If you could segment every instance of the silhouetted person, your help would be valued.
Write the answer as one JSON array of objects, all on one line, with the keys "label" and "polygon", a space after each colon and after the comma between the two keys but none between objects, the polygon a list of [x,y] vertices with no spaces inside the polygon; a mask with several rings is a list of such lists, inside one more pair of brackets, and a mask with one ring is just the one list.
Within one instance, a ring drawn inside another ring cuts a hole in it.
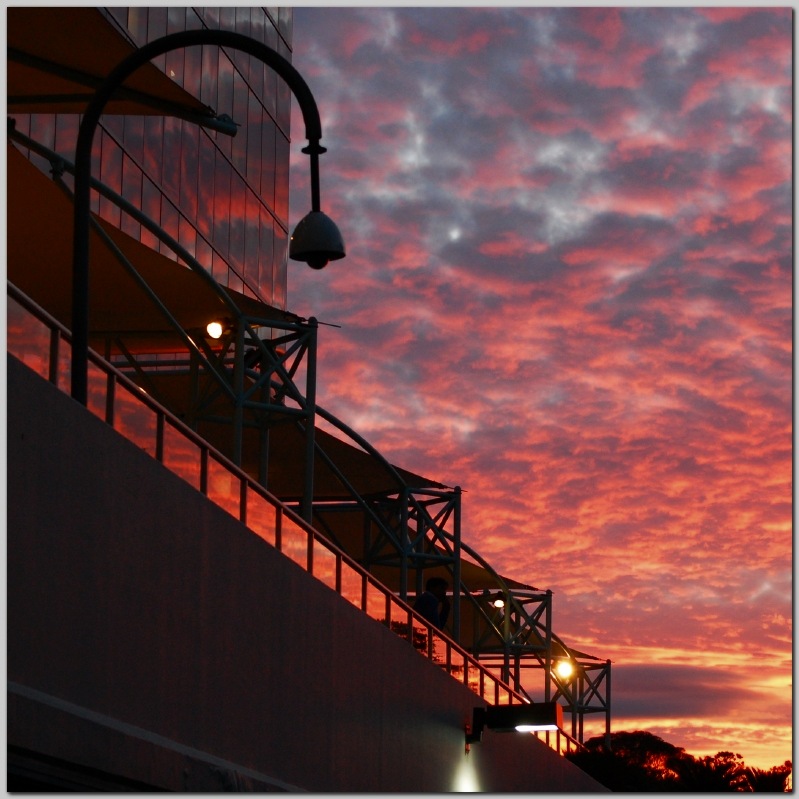
[{"label": "silhouetted person", "polygon": [[417,597],[413,607],[416,611],[438,629],[443,629],[448,617],[450,609],[450,603],[446,593],[448,586],[447,581],[440,577],[431,577],[426,584],[426,590]]}]

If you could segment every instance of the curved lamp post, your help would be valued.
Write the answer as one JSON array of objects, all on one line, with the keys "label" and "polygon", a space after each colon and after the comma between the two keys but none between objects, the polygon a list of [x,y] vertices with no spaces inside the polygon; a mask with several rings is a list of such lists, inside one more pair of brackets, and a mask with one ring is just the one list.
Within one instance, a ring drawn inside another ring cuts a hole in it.
[{"label": "curved lamp post", "polygon": [[86,109],[79,129],[75,159],[72,322],[72,359],[71,392],[73,398],[85,405],[87,400],[89,310],[89,258],[91,155],[94,134],[104,107],[114,92],[130,74],[150,60],[171,50],[205,44],[224,46],[243,51],[257,58],[273,69],[285,80],[298,102],[303,116],[308,144],[302,151],[310,156],[312,209],[297,225],[290,241],[289,255],[292,259],[305,262],[314,269],[321,269],[331,260],[343,258],[345,254],[343,239],[335,223],[320,210],[318,156],[327,150],[319,144],[322,135],[319,114],[313,95],[302,77],[292,64],[271,48],[247,36],[230,31],[208,30],[194,30],[165,36],[143,46],[119,63],[98,88]]}]

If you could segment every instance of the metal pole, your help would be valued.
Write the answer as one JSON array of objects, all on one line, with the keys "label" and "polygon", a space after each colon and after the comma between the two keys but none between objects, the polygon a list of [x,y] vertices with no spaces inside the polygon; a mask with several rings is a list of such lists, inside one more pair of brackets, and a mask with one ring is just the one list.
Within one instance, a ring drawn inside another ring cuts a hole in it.
[{"label": "metal pole", "polygon": [[171,50],[204,44],[223,46],[244,51],[272,68],[282,77],[294,94],[302,112],[309,144],[304,150],[311,158],[311,188],[315,211],[319,208],[318,155],[326,150],[318,143],[322,135],[319,114],[313,95],[299,72],[275,50],[247,36],[229,31],[209,30],[192,30],[165,36],[143,46],[119,63],[98,88],[84,113],[76,143],[73,243],[72,318],[72,353],[71,396],[83,405],[87,405],[89,317],[89,286],[91,157],[94,135],[104,108],[110,98],[131,74],[150,60]]},{"label": "metal pole", "polygon": [[460,630],[461,618],[460,611],[461,577],[461,506],[462,490],[460,486],[454,486],[454,522],[453,526],[454,544],[453,550],[455,562],[454,567],[454,577],[452,634],[455,641],[460,643]]},{"label": "metal pole", "polygon": [[316,318],[312,317],[308,321],[309,343],[307,352],[306,407],[305,438],[305,464],[304,489],[302,501],[302,516],[307,523],[312,524],[313,510],[314,484],[315,423],[316,393],[317,347],[317,339],[318,323]]},{"label": "metal pole", "polygon": [[[408,505],[410,500],[408,489],[403,487],[397,496],[400,504],[399,525],[400,559],[400,581],[399,586],[400,596],[403,601],[408,601],[408,573],[411,555],[410,548],[410,538],[408,529],[409,521]],[[417,597],[421,590],[420,573],[417,567]]]},{"label": "metal pole", "polygon": [[243,460],[243,439],[244,417],[243,397],[244,391],[244,350],[245,332],[244,325],[240,319],[235,321],[235,327],[232,333],[235,342],[234,355],[234,373],[233,377],[234,387],[234,401],[233,462],[241,468]]},{"label": "metal pole", "polygon": [[[510,641],[512,632],[511,627],[511,614],[513,609],[509,592],[504,592],[505,612],[503,618],[503,658],[502,677],[504,681],[510,683]],[[517,620],[516,628],[520,627],[520,615],[517,608],[516,611]]]},{"label": "metal pole", "polygon": [[549,588],[546,592],[545,631],[545,645],[546,643],[545,666],[546,675],[545,682],[545,701],[551,701],[551,685],[553,680],[552,669],[552,645],[551,614],[552,592]]},{"label": "metal pole", "polygon": [[605,744],[608,751],[611,750],[611,680],[611,661],[609,658],[606,662],[606,690],[605,713],[606,718],[605,727]]},{"label": "metal pole", "polygon": [[[268,472],[271,424],[272,416],[271,412],[268,412],[267,416],[259,426],[260,445],[259,450],[259,482],[264,488],[269,489],[268,478]],[[271,383],[271,379],[267,379],[262,386],[261,391],[261,399],[264,404],[271,405],[273,401]],[[262,351],[260,359],[259,370],[263,378],[268,369],[266,358]]]},{"label": "metal pole", "polygon": [[312,211],[321,211],[318,155],[320,151],[324,153],[324,148],[316,149],[309,147],[305,147],[302,151],[309,154],[311,175]]}]

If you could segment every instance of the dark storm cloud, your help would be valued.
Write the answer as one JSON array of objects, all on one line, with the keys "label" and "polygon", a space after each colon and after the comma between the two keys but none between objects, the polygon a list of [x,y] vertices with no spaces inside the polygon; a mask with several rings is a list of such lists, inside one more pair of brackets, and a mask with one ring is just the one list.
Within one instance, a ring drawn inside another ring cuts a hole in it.
[{"label": "dark storm cloud", "polygon": [[[706,716],[720,721],[736,714],[736,708],[744,707],[752,709],[759,708],[758,716],[761,724],[766,725],[772,722],[784,723],[787,719],[784,710],[769,706],[767,695],[762,689],[741,687],[741,676],[735,668],[708,667],[685,665],[661,665],[615,666],[613,670],[614,692],[614,708],[623,717],[654,719],[692,718],[698,716]],[[701,653],[697,653],[697,659],[701,659]]]}]

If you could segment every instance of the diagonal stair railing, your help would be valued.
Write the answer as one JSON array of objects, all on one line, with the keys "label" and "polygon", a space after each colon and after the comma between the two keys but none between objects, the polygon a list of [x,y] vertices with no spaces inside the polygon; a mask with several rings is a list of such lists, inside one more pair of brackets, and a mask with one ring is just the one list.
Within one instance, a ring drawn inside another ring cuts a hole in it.
[{"label": "diagonal stair railing", "polygon": [[[522,685],[521,674],[529,664],[543,672],[546,702],[552,695],[565,701],[573,717],[572,732],[582,738],[582,715],[588,708],[583,696],[599,701],[599,709],[609,721],[609,689],[607,703],[602,693],[603,675],[590,682],[587,694],[559,680],[552,670],[552,642],[569,651],[550,630],[548,600],[543,624],[540,608],[531,613],[527,593],[510,587],[476,552],[459,541],[460,490],[414,488],[406,485],[398,471],[356,432],[315,404],[314,374],[307,375],[308,386],[304,392],[295,384],[298,365],[304,354],[315,360],[316,320],[281,321],[245,316],[211,274],[155,223],[97,180],[92,186],[160,239],[222,298],[234,323],[216,351],[211,349],[195,331],[185,331],[98,225],[96,229],[128,273],[139,282],[184,342],[189,357],[164,362],[129,352],[120,337],[106,343],[107,354],[113,347],[117,355],[107,361],[141,390],[144,385],[157,403],[160,394],[153,376],[171,369],[196,375],[201,368],[209,378],[201,390],[192,391],[195,402],[181,417],[190,422],[188,428],[211,452],[226,453],[235,468],[246,474],[242,461],[243,440],[248,426],[268,437],[268,429],[278,415],[298,428],[308,442],[304,453],[306,474],[312,473],[314,456],[326,466],[353,500],[340,506],[346,510],[356,507],[381,542],[395,551],[382,560],[401,570],[399,599],[408,604],[414,591],[409,590],[408,570],[416,569],[418,592],[424,568],[442,564],[451,573],[453,588],[452,642],[460,646],[460,601],[463,597],[483,630],[482,641],[469,648],[471,658],[523,701],[535,701]],[[381,497],[362,497],[313,435],[317,414],[367,454],[397,488]],[[507,610],[502,624],[495,625],[479,595],[460,577],[461,556],[466,553],[485,570],[505,599]],[[337,543],[334,532],[325,525],[325,514],[334,508],[314,498],[312,481],[306,476],[306,496],[301,503],[277,499],[284,511],[303,521],[318,537],[321,530],[329,542]],[[54,178],[68,196],[71,191],[59,176],[73,168],[69,162],[11,127],[8,137],[50,161]],[[260,446],[260,464],[248,470],[253,485],[268,488],[267,446]],[[233,441],[198,435],[198,426],[204,424],[218,425],[225,421],[233,431]],[[403,621],[399,626],[422,648],[432,635]],[[382,558],[364,553],[363,560],[339,546],[374,581],[369,569]],[[211,474],[195,467],[189,478],[201,491]],[[221,418],[214,403],[221,398],[235,406],[233,417]],[[222,492],[216,500],[236,516],[237,502]],[[273,339],[259,337],[258,328],[284,331]],[[173,412],[175,407],[163,399],[158,405]],[[170,469],[184,468],[175,457]],[[152,453],[158,457],[163,438]],[[455,532],[445,528],[454,519]],[[386,617],[386,623],[393,627],[397,622]],[[204,487],[213,495],[213,483]],[[166,425],[170,436],[175,426]]]},{"label": "diagonal stair railing", "polygon": [[[253,532],[369,616],[412,643],[420,654],[431,660],[490,705],[522,704],[528,701],[447,636],[440,632],[361,566],[215,448],[209,444],[95,351],[89,350],[89,386],[87,410],[104,421],[248,527]],[[9,282],[8,289],[7,352],[67,394],[69,387],[69,360],[66,356],[71,338],[69,330]],[[563,754],[581,748],[578,742],[562,731],[543,734],[547,744]]]}]

